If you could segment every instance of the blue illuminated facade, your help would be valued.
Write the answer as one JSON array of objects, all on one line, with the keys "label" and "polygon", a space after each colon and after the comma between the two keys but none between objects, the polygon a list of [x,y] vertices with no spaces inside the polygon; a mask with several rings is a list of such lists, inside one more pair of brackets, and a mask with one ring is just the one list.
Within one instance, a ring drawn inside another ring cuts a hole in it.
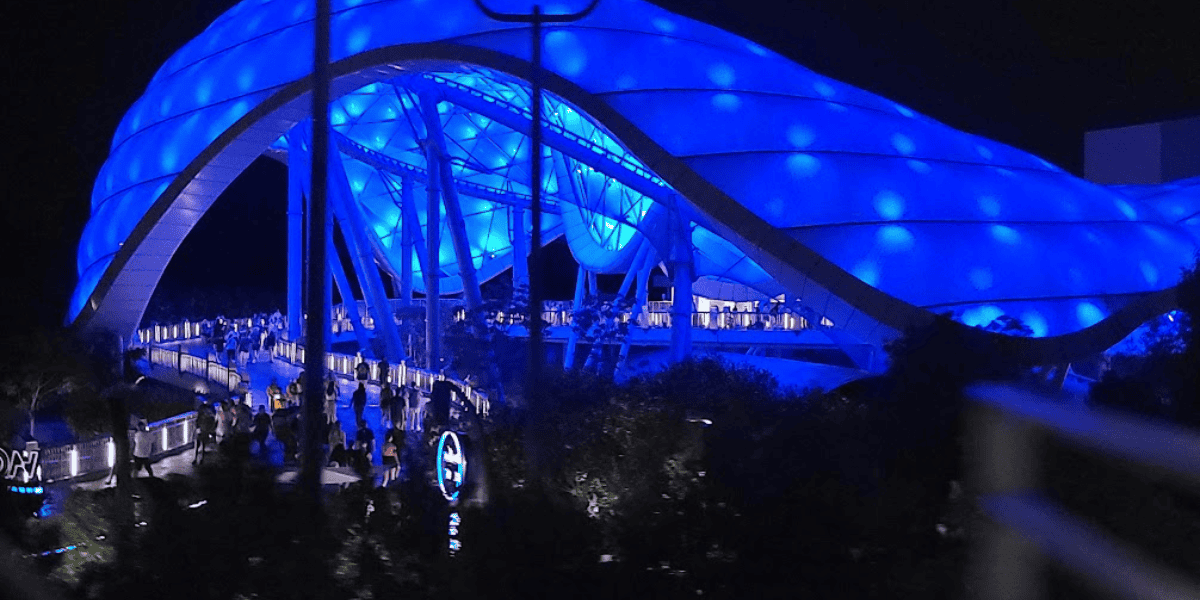
[{"label": "blue illuminated facade", "polygon": [[[1113,343],[1136,324],[1108,317],[1123,307],[1174,285],[1197,251],[1191,222],[1200,210],[1196,184],[1167,198],[1087,183],[1028,153],[948,127],[887,99],[824,77],[747,40],[636,0],[604,0],[584,21],[546,28],[545,170],[544,240],[564,235],[581,268],[594,273],[644,273],[650,264],[688,270],[698,289],[718,290],[731,283],[771,298],[784,296],[861,340],[882,343],[930,312],[952,312],[967,325],[985,325],[1002,314],[1020,318],[1039,338],[1072,334],[1102,324]],[[527,251],[530,182],[528,28],[490,21],[468,0],[334,1],[332,52],[335,75],[331,121],[339,176],[347,192],[343,218],[360,229],[360,253],[418,293],[426,287],[427,195],[442,194],[436,270],[443,293],[464,290],[464,281],[494,278]],[[248,0],[235,6],[169,59],[121,122],[93,190],[92,213],[78,251],[78,281],[67,320],[127,332],[136,327],[163,268],[202,213],[237,174],[264,151],[292,160],[305,154],[313,4],[294,0]],[[497,10],[526,11],[525,3],[492,1]]]}]

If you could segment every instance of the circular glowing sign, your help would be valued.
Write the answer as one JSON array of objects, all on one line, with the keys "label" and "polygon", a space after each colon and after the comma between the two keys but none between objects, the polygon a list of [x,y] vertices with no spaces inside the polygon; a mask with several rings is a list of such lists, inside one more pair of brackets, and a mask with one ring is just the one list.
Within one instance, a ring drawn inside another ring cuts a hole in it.
[{"label": "circular glowing sign", "polygon": [[458,434],[452,431],[448,431],[443,433],[439,441],[436,462],[439,488],[448,501],[456,500],[465,483],[466,467],[466,457],[462,442]]}]

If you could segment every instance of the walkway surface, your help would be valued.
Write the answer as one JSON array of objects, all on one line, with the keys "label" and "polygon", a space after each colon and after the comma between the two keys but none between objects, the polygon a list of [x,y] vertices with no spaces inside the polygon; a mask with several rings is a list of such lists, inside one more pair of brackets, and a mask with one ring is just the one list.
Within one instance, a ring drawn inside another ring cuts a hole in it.
[{"label": "walkway surface", "polygon": [[[275,380],[283,389],[300,374],[301,368],[279,360],[252,362],[242,365],[239,371],[248,376],[249,403],[255,413],[260,406],[267,406],[266,388]],[[167,367],[155,365],[143,361],[138,365],[148,377],[185,389],[209,391],[205,398],[212,401],[228,398],[227,391],[199,377]],[[375,448],[372,459],[378,483],[382,476],[381,450],[387,429],[382,419],[379,395],[380,389],[377,384],[367,384],[368,402],[363,414],[364,419],[375,435]],[[349,402],[358,383],[346,377],[339,377],[337,381],[339,390],[337,417],[349,443],[353,441],[356,429],[354,412]],[[175,475],[191,476],[196,473],[193,465],[194,451],[190,448],[180,453],[164,457],[152,464],[156,476]],[[285,464],[282,447],[273,434],[267,440],[268,453],[260,458],[281,468],[295,467],[295,463]],[[196,340],[174,345],[195,356],[204,356],[213,349]],[[74,489],[100,489],[112,486],[103,479],[71,484]],[[410,447],[419,436],[410,432],[408,438]]]}]

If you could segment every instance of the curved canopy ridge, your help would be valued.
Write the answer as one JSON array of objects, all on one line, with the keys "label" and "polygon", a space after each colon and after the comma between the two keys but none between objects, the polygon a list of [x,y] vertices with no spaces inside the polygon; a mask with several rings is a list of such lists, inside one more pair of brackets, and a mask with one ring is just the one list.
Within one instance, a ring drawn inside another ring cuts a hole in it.
[{"label": "curved canopy ridge", "polygon": [[1169,221],[1187,230],[1196,240],[1200,240],[1200,176],[1154,185],[1116,185],[1109,188],[1130,197],[1138,199],[1155,208]]},{"label": "curved canopy ridge", "polygon": [[[445,136],[449,163],[459,192],[474,266],[484,280],[506,269],[513,260],[510,234],[520,209],[530,207],[531,145],[527,129],[531,119],[531,91],[522,81],[479,67],[463,67],[461,71],[408,74],[360,88],[335,101],[330,120],[339,140],[352,193],[378,237],[391,272],[400,272],[401,196],[405,180],[414,186],[413,197],[425,199],[429,168],[423,142],[428,135],[418,96],[426,94],[437,100],[438,121]],[[548,198],[548,213],[542,221],[547,240],[564,233],[575,257],[588,269],[599,272],[622,272],[630,267],[647,216],[654,222],[655,204],[651,199],[572,156],[607,153],[611,163],[646,174],[647,184],[668,188],[600,126],[554,94],[545,94],[543,112],[548,126],[566,139],[557,146],[543,146],[543,189]],[[442,291],[453,292],[462,288],[448,222],[443,219],[439,263]],[[414,289],[424,292],[424,282],[418,258],[413,257]],[[417,218],[423,230],[428,221],[424,202],[417,202]],[[569,143],[575,151],[558,149]]]},{"label": "curved canopy ridge", "polygon": [[[1003,313],[1021,317],[1041,336],[1072,332],[1102,320],[1129,297],[1170,287],[1195,253],[1191,236],[1139,200],[1079,180],[1036,157],[999,143],[957,131],[874,94],[822,77],[747,40],[635,0],[607,0],[579,23],[546,28],[545,45],[549,82],[547,134],[560,136],[544,157],[550,202],[546,231],[563,232],[580,262],[592,270],[621,269],[646,230],[664,191],[684,180],[729,198],[832,264],[796,266],[835,282],[837,268],[905,303],[934,310],[957,310],[966,323],[983,323]],[[152,267],[163,264],[205,208],[251,159],[305,116],[299,102],[311,61],[311,4],[294,0],[254,1],[239,3],[169,60],[122,121],[92,195],[92,215],[79,248],[79,281],[68,317],[94,313],[114,292],[144,308],[157,277]],[[519,122],[529,123],[526,84],[496,68],[504,62],[511,73],[529,58],[528,27],[489,21],[470,0],[387,0],[373,3],[335,2],[331,57],[342,67],[333,126],[349,143],[340,147],[357,200],[384,249],[395,247],[397,172],[385,172],[368,151],[416,168],[425,162],[413,145],[423,124],[406,122],[416,105],[405,96],[431,88],[443,95],[438,107],[455,176],[476,193],[462,193],[474,262],[484,277],[511,261],[511,207],[527,189],[529,156]],[[774,266],[761,267],[746,257],[760,241],[727,232],[750,230],[703,209],[692,216],[697,272],[755,287],[770,296],[785,291],[805,302],[809,284],[782,286]],[[662,151],[672,159],[643,164],[621,144],[607,118],[644,137],[633,152]],[[389,60],[414,44],[425,44],[437,61]],[[583,99],[607,115],[593,119],[562,98]],[[449,245],[440,261],[447,285],[457,273]],[[479,108],[482,97],[501,98],[518,111]],[[142,268],[149,275],[126,283],[118,274]],[[570,153],[596,147],[591,162]],[[690,170],[653,173],[660,165]],[[457,53],[482,60],[447,60]]]}]

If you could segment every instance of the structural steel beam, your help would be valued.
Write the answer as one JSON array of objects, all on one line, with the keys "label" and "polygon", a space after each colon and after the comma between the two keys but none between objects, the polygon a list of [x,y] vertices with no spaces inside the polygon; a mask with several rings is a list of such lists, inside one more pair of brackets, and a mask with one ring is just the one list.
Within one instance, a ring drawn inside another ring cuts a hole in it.
[{"label": "structural steel beam", "polygon": [[[343,165],[336,152],[330,152],[329,167],[329,195],[334,214],[345,240],[364,292],[364,297],[375,321],[375,333],[383,337],[385,357],[394,364],[405,358],[391,309],[366,234],[366,225],[353,203],[353,197]],[[331,142],[330,149],[335,150]]]},{"label": "structural steel beam", "polygon": [[353,331],[360,348],[365,352],[371,351],[370,341],[365,329],[354,295],[339,255],[335,246],[332,232],[329,233],[327,241],[327,255],[331,272],[342,298],[342,303],[352,324]]},{"label": "structural steel beam", "polygon": [[[412,297],[412,286],[413,270],[412,266],[415,223],[410,222],[410,211],[413,205],[413,179],[406,177],[401,179],[401,253],[400,300],[405,307],[411,305]],[[415,219],[415,210],[411,217]]]},{"label": "structural steel beam", "polygon": [[[379,170],[417,181],[427,185],[429,176],[426,170],[373,150],[337,132],[333,132],[339,150],[346,156]],[[509,206],[528,208],[532,200],[530,195],[462,180],[456,179],[454,187],[460,194]],[[562,208],[555,202],[543,201],[543,210],[548,213],[559,214]]]},{"label": "structural steel beam", "polygon": [[455,180],[449,163],[445,137],[442,126],[440,113],[437,108],[437,102],[430,94],[424,93],[420,95],[421,112],[427,129],[427,141],[433,148],[431,155],[437,160],[428,164],[429,173],[437,173],[441,179],[442,202],[446,212],[447,225],[451,235],[463,288],[463,296],[468,311],[477,310],[482,304],[478,278],[473,261],[469,239],[467,235],[464,216],[455,185]]},{"label": "structural steel beam", "polygon": [[[426,285],[426,369],[437,372],[440,368],[440,343],[441,339],[440,316],[440,213],[439,205],[440,191],[440,177],[429,177],[427,184],[427,199],[426,248],[427,260],[423,269]],[[428,164],[437,164],[436,151],[426,139],[424,145]]]},{"label": "structural steel beam", "polygon": [[[656,201],[667,203],[671,189],[649,170],[555,124],[542,119],[543,139],[545,144],[630,188]],[[525,135],[532,135],[532,114],[528,108],[489,95],[433,73],[425,73],[407,78],[415,88],[433,88],[441,99],[487,117]]]},{"label": "structural steel beam", "polygon": [[588,273],[582,266],[577,268],[577,277],[573,301],[572,325],[569,332],[563,360],[563,368],[570,371],[574,366],[574,358],[579,335],[577,326],[573,319],[582,309]]},{"label": "structural steel beam", "polygon": [[[303,310],[303,268],[304,264],[303,243],[305,235],[304,228],[305,178],[301,171],[308,162],[295,160],[288,168],[287,257],[286,339],[294,341],[302,335],[301,329]],[[297,134],[288,135],[288,145],[306,156],[307,152],[302,147],[304,143]]]},{"label": "structural steel beam", "polygon": [[513,250],[512,273],[512,284],[514,292],[523,285],[527,287],[529,283],[528,262],[528,248],[525,229],[525,208],[514,206],[508,210],[511,216],[510,229],[510,237]]},{"label": "structural steel beam", "polygon": [[687,359],[691,352],[692,285],[694,278],[693,248],[691,244],[690,228],[678,209],[676,201],[672,197],[668,219],[671,242],[670,260],[673,280],[673,286],[671,356],[672,362],[679,362]]}]

